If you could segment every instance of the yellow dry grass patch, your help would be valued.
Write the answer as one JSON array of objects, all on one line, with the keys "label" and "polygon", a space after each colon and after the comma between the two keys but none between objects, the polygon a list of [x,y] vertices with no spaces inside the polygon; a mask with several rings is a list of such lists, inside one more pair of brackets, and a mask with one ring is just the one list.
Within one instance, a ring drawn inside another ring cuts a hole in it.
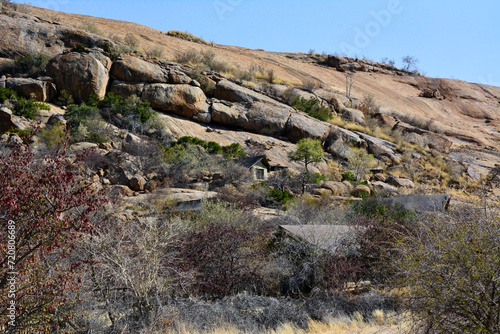
[{"label": "yellow dry grass patch", "polygon": [[[367,334],[372,333],[398,333],[400,329],[408,327],[405,315],[399,316],[393,312],[386,313],[382,310],[375,310],[372,314],[369,321],[365,320],[363,316],[360,312],[356,312],[350,317],[342,317],[334,318],[324,322],[318,321],[310,320],[306,329],[300,329],[289,323],[283,324],[274,330],[264,331],[263,334],[338,334],[363,333]],[[180,334],[246,334],[247,332],[238,330],[237,328],[231,325],[225,325],[216,329],[205,332],[196,331],[187,327],[183,327],[179,330],[174,332],[169,331],[165,333]]]}]

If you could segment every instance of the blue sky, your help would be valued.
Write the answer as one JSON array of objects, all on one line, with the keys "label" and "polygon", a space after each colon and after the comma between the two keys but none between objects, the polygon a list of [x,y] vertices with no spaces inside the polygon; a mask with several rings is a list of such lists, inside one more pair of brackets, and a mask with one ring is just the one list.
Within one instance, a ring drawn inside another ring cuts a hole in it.
[{"label": "blue sky", "polygon": [[140,1],[122,0],[118,1],[92,0],[32,0],[31,5],[67,12],[136,22],[162,31],[175,30],[187,31],[215,43],[276,51],[307,52],[311,49],[329,54],[346,54],[378,61],[385,57],[395,60],[397,66],[401,66],[401,57],[410,55],[419,59],[418,67],[421,72],[433,77],[452,78],[500,86],[500,67],[498,63],[500,52],[500,1],[493,0],[324,0],[295,1],[291,0],[206,0],[146,0]]}]

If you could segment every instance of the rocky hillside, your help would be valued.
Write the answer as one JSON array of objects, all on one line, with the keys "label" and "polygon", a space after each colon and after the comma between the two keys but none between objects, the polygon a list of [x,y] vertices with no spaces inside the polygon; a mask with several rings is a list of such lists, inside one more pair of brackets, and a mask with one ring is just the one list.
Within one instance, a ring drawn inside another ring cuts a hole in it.
[{"label": "rocky hillside", "polygon": [[[459,165],[457,175],[476,179],[500,162],[500,88],[448,79],[436,79],[405,71],[386,64],[344,57],[270,52],[189,40],[188,35],[161,32],[135,23],[61,13],[24,5],[4,6],[0,18],[0,32],[3,37],[0,43],[1,68],[5,75],[0,78],[0,85],[12,88],[22,95],[32,96],[41,101],[54,102],[64,90],[80,103],[95,95],[101,99],[110,91],[125,98],[134,94],[147,101],[168,120],[168,132],[175,138],[187,135],[226,144],[237,141],[248,151],[257,146],[264,150],[273,166],[288,166],[295,170],[300,168],[299,164],[289,162],[286,153],[295,148],[294,143],[303,138],[319,139],[332,159],[349,159],[351,147],[365,149],[377,159],[379,165],[396,168],[415,160],[423,159],[421,165],[434,162],[417,152],[411,154],[401,146],[401,141],[416,146],[431,157],[435,151],[451,165]],[[44,76],[8,74],[16,56],[40,53],[50,56]],[[328,122],[318,120],[295,108],[296,97],[307,99],[316,98],[321,106],[332,110],[335,117]],[[22,119],[3,114],[3,118],[14,124],[23,123]],[[346,80],[352,83],[350,98],[346,98]],[[316,171],[326,171],[327,164],[319,164]]]}]

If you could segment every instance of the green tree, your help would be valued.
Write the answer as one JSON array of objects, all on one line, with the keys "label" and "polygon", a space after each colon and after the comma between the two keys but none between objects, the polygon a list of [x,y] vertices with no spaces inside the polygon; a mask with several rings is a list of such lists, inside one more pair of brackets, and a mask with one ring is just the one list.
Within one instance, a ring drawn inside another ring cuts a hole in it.
[{"label": "green tree", "polygon": [[324,152],[320,141],[313,139],[309,138],[305,138],[300,140],[297,144],[297,148],[294,152],[289,152],[288,156],[290,160],[295,161],[304,161],[306,174],[309,174],[308,165],[311,163],[323,161],[324,156]]}]

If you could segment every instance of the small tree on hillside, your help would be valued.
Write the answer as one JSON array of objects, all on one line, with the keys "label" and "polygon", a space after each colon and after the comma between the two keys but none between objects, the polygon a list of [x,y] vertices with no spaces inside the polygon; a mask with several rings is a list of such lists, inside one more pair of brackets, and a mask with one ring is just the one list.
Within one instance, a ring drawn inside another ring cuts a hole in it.
[{"label": "small tree on hillside", "polygon": [[323,161],[324,156],[324,152],[320,141],[313,139],[309,138],[305,138],[300,140],[297,144],[297,148],[294,152],[289,152],[288,156],[290,160],[295,161],[303,161],[305,165],[305,170],[307,174],[309,173],[308,166],[310,163],[319,162]]},{"label": "small tree on hillside", "polygon": [[306,181],[309,177],[310,173],[309,172],[308,165],[311,163],[323,161],[324,156],[324,152],[320,141],[309,138],[305,138],[300,140],[297,144],[297,148],[294,152],[289,152],[288,155],[289,159],[293,161],[303,161],[305,165],[305,171],[302,183],[302,192],[305,192],[305,187]]},{"label": "small tree on hillside", "polygon": [[420,61],[416,58],[408,55],[408,56],[403,57],[402,60],[404,65],[403,69],[406,71],[409,71],[413,69],[417,69],[416,64]]}]

